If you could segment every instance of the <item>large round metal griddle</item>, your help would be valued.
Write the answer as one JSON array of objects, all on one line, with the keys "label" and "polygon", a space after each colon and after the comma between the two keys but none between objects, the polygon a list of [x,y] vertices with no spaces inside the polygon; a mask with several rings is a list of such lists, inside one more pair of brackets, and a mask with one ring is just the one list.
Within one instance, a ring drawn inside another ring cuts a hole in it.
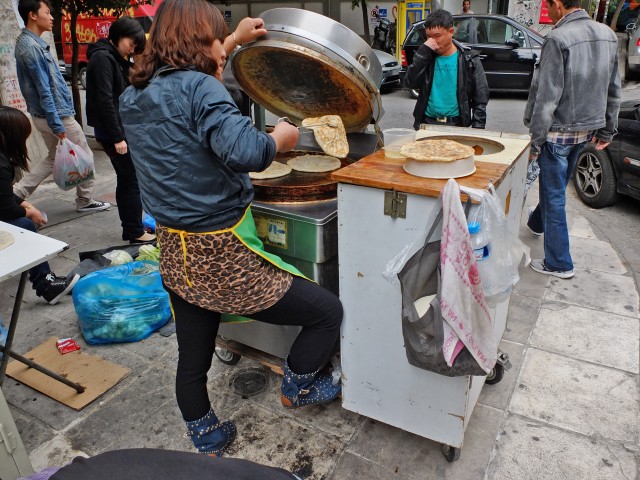
[{"label": "large round metal griddle", "polygon": [[305,47],[288,43],[273,41],[253,45],[241,50],[233,57],[232,64],[235,77],[244,90],[254,101],[265,106],[276,115],[285,116],[298,125],[305,118],[334,114],[341,117],[347,132],[361,131],[365,129],[373,116],[372,93],[365,88],[365,83],[357,78],[358,74],[337,62],[331,61],[328,57]]},{"label": "large round metal griddle", "polygon": [[253,42],[244,45],[234,53],[230,61],[235,78],[244,91],[255,101],[277,115],[287,117],[298,126],[303,119],[331,114],[340,116],[347,132],[362,132],[367,128],[373,118],[381,115],[378,86],[382,79],[382,67],[371,47],[356,34],[341,24],[325,16],[305,10],[290,8],[278,8],[263,12],[262,16],[267,34]]},{"label": "large round metal griddle", "polygon": [[[290,174],[279,178],[258,180],[252,179],[256,200],[266,202],[298,202],[323,200],[337,198],[337,182],[331,179],[331,172],[313,173],[293,170]],[[278,154],[274,160],[286,164],[289,159],[304,155],[323,155],[317,152],[293,151],[282,154]],[[348,159],[341,159],[341,168],[353,162]]]}]

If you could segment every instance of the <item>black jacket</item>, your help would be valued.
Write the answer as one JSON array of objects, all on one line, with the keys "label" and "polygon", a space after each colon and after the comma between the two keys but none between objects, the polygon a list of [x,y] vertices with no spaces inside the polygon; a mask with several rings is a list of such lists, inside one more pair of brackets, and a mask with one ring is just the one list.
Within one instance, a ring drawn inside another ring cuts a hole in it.
[{"label": "black jacket", "polygon": [[[455,40],[453,41],[459,52],[458,61],[458,88],[457,97],[462,127],[485,128],[486,118],[486,108],[489,98],[489,89],[484,70],[480,61],[478,52],[463,46]],[[412,65],[408,67],[405,77],[405,83],[408,88],[419,89],[419,94],[414,111],[414,128],[418,129],[423,120],[431,90],[437,54],[429,47],[424,44],[419,47],[414,56]]]},{"label": "black jacket", "polygon": [[[108,39],[100,39],[95,43],[88,46],[87,53],[88,62],[87,73],[86,100],[86,112],[88,124],[98,130],[96,137],[100,140],[107,140],[117,143],[125,139],[124,132],[119,114],[119,97],[128,85],[128,77],[130,62],[126,59],[120,56],[116,49]],[[108,138],[98,138],[99,134],[102,137],[106,136]]]},{"label": "black jacket", "polygon": [[26,210],[19,205],[23,200],[13,194],[12,186],[15,175],[15,168],[13,164],[5,153],[0,150],[0,221],[9,221],[24,217],[26,216]]}]

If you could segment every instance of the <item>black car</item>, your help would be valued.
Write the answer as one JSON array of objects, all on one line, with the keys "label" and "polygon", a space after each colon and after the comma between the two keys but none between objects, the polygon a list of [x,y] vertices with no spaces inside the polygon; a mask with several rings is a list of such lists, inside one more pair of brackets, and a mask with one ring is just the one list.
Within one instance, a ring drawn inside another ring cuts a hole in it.
[{"label": "black car", "polygon": [[[477,14],[453,15],[455,29],[454,38],[464,44],[480,52],[482,64],[485,70],[490,90],[495,91],[525,92],[529,90],[533,74],[534,65],[539,57],[543,40],[542,36],[511,18],[503,15]],[[423,20],[412,25],[402,46],[402,75],[412,62],[414,53],[427,39]],[[417,97],[417,91],[413,95]]]},{"label": "black car", "polygon": [[601,208],[615,203],[619,194],[627,195],[640,200],[640,100],[622,102],[618,120],[618,133],[614,138],[611,144],[604,150],[598,151],[591,142],[585,146],[577,161],[573,177],[573,182],[578,195],[585,204],[593,208]]}]

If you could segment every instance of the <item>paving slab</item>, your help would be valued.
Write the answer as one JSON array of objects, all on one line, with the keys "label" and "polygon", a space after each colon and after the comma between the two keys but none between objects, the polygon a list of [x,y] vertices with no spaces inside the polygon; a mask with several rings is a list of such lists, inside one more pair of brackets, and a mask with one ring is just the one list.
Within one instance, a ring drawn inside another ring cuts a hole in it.
[{"label": "paving slab", "polygon": [[[595,239],[597,238],[591,226],[591,225],[585,217],[580,216],[575,218],[573,223],[569,229],[569,233],[570,237],[578,237],[588,239]],[[570,241],[574,240],[570,238]]]},{"label": "paving slab", "polygon": [[521,344],[503,340],[499,346],[500,350],[508,355],[512,366],[509,370],[504,372],[504,376],[502,380],[496,384],[491,385],[485,384],[480,394],[478,401],[480,404],[492,407],[501,410],[506,411],[515,387],[517,383],[523,359],[525,346]]},{"label": "paving slab", "polygon": [[570,238],[570,249],[573,262],[575,267],[608,273],[619,274],[623,274],[628,271],[627,267],[621,262],[616,252],[609,243],[594,239],[578,237]]},{"label": "paving slab", "polygon": [[56,434],[48,425],[43,424],[30,415],[24,413],[14,407],[10,406],[10,410],[14,419],[17,428],[20,433],[25,449],[29,452],[33,451],[41,445],[53,439]]},{"label": "paving slab", "polygon": [[621,315],[639,318],[638,307],[639,299],[633,277],[575,268],[575,276],[570,279],[560,279],[553,277],[550,282],[545,300],[562,302]]},{"label": "paving slab", "polygon": [[159,415],[159,411],[165,404],[175,408],[175,396],[173,386],[173,375],[163,369],[151,368],[138,375],[130,375],[118,394],[99,402],[99,408],[90,415],[75,423],[65,433],[73,445],[82,445],[84,451],[93,455],[107,450],[118,441],[122,441],[129,436],[136,436],[137,447],[162,447],[171,436],[163,434],[168,428],[175,433],[174,426],[179,422],[180,417],[165,418]]},{"label": "paving slab", "polygon": [[637,419],[640,413],[637,399],[638,383],[638,376],[630,373],[588,363],[540,350],[529,348],[525,353],[525,357],[518,382],[509,408],[510,412],[562,428],[586,435],[599,435],[612,440],[636,443],[638,439],[638,423],[631,419]]},{"label": "paving slab", "polygon": [[77,450],[68,440],[64,435],[57,435],[30,453],[29,457],[33,467],[36,472],[48,467],[57,466],[64,466],[72,459],[79,456],[86,457],[91,455],[81,450]]},{"label": "paving slab", "polygon": [[588,437],[552,427],[526,418],[510,415],[496,444],[493,458],[485,476],[485,480],[511,479],[518,480],[583,480],[587,479],[608,480],[633,480],[638,478],[637,463],[634,453],[629,451],[622,446],[596,437]]},{"label": "paving slab", "polygon": [[527,343],[530,335],[536,323],[541,304],[541,298],[536,298],[520,295],[515,293],[511,295],[510,300],[506,328],[502,339],[523,344]]},{"label": "paving slab", "polygon": [[[216,404],[231,415],[238,405],[246,404],[259,406],[279,417],[288,418],[293,421],[310,425],[316,430],[334,436],[347,443],[366,418],[342,408],[339,400],[326,404],[316,405],[299,409],[285,409],[280,402],[282,377],[252,361],[247,367],[229,369],[214,379],[209,379],[210,398],[216,398]],[[266,377],[267,383],[265,390],[259,394],[245,399],[236,393],[230,385],[233,375],[246,368],[260,369]]]},{"label": "paving slab", "polygon": [[639,341],[640,335],[640,324],[637,319],[555,302],[544,302],[539,318],[531,338],[531,345],[549,351],[580,360],[584,360],[637,374],[639,370],[638,358],[640,357]]},{"label": "paving slab", "polygon": [[534,271],[528,266],[521,264],[518,271],[520,278],[519,282],[513,287],[512,295],[518,295],[538,299],[542,299],[551,280],[549,276],[540,274]]},{"label": "paving slab", "polygon": [[296,421],[284,415],[277,415],[271,411],[254,404],[244,404],[238,406],[232,417],[238,429],[238,436],[227,452],[229,456],[245,459],[298,472],[306,480],[322,480],[329,476],[347,443],[338,438],[315,429],[310,425]]},{"label": "paving slab", "polygon": [[420,477],[403,473],[399,471],[399,467],[393,465],[380,465],[358,455],[353,454],[349,452],[345,452],[341,457],[336,467],[327,480],[361,479],[374,480],[418,480]]},{"label": "paving slab", "polygon": [[489,462],[492,448],[504,417],[503,411],[477,404],[465,433],[465,441],[458,461],[449,463],[442,454],[440,444],[377,421],[367,420],[349,445],[347,451],[399,474],[422,479],[481,479]]}]

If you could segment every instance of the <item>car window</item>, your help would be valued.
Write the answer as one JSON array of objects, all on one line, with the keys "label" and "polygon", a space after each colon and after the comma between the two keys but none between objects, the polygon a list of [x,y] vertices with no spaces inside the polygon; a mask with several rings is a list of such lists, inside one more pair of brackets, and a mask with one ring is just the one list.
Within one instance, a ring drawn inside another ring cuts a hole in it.
[{"label": "car window", "polygon": [[469,17],[463,18],[454,18],[454,27],[455,31],[454,35],[454,39],[464,43],[471,43],[472,41],[471,35],[473,25],[477,24],[477,20]]},{"label": "car window", "polygon": [[420,45],[426,41],[426,34],[424,24],[420,24],[414,26],[409,33],[405,41],[405,45],[417,46]]},{"label": "car window", "polygon": [[478,20],[477,33],[477,42],[483,44],[504,45],[507,40],[515,40],[519,43],[521,47],[525,46],[526,35],[522,30],[513,27],[509,24],[499,19],[483,18]]}]

